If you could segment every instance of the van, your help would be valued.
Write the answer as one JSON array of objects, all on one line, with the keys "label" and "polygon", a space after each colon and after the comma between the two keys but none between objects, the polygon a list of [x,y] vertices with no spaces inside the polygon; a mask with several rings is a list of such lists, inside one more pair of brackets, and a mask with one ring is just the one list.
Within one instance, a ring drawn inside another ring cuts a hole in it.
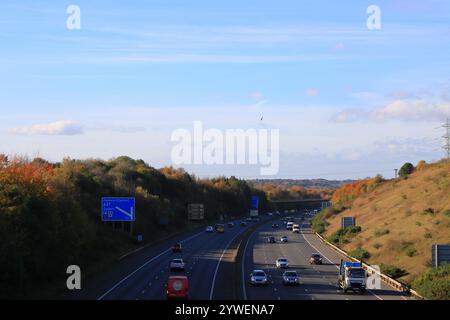
[{"label": "van", "polygon": [[219,233],[224,233],[225,231],[224,225],[222,224],[218,224],[216,228],[216,232]]},{"label": "van", "polygon": [[293,226],[293,222],[287,222],[286,227],[287,230],[292,230]]},{"label": "van", "polygon": [[166,288],[167,299],[187,299],[188,297],[189,286],[188,279],[186,276],[170,276],[167,281]]}]

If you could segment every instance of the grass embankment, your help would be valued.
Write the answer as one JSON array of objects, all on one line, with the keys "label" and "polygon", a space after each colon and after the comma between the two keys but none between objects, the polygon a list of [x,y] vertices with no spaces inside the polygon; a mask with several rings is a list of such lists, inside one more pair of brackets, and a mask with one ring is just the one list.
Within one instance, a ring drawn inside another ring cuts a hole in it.
[{"label": "grass embankment", "polygon": [[[441,298],[450,291],[449,267],[443,267],[434,272],[430,271],[431,263],[431,248],[433,244],[450,244],[450,163],[440,162],[428,165],[422,165],[405,178],[387,181],[377,178],[344,187],[337,191],[333,197],[334,208],[327,209],[313,220],[312,226],[315,231],[321,232],[330,240],[355,256],[371,263],[381,265],[382,271],[402,281],[410,284],[427,298]],[[345,216],[354,216],[360,231],[341,230],[341,218]],[[449,293],[446,298],[450,299]]]}]

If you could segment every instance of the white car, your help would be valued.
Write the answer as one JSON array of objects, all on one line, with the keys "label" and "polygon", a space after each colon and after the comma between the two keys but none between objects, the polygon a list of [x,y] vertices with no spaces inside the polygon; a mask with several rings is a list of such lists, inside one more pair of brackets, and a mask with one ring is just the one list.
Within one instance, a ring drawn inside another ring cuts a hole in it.
[{"label": "white car", "polygon": [[287,244],[288,240],[288,237],[286,236],[282,236],[280,239],[281,242],[286,242]]},{"label": "white car", "polygon": [[206,232],[212,232],[210,233],[214,232],[214,230],[213,226],[207,226],[206,228]]},{"label": "white car", "polygon": [[292,230],[293,233],[300,233],[300,229],[299,228],[295,228],[295,226]]},{"label": "white car", "polygon": [[289,266],[288,259],[284,258],[278,258],[276,261],[276,267],[279,268],[289,268]]},{"label": "white car", "polygon": [[250,283],[253,285],[266,285],[268,282],[266,273],[262,270],[253,270],[251,274],[250,275]]},{"label": "white car", "polygon": [[183,260],[184,259],[176,258],[178,259],[173,259],[170,264],[170,270],[184,270],[185,268],[185,264]]}]

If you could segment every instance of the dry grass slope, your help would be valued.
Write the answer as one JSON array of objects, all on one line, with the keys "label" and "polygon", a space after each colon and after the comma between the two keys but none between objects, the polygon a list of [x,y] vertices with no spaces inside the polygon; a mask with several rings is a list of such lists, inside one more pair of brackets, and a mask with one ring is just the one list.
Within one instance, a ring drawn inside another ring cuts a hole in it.
[{"label": "dry grass slope", "polygon": [[329,225],[326,232],[327,237],[339,229],[341,217],[346,216],[356,216],[357,225],[362,226],[362,232],[356,235],[350,243],[342,246],[347,251],[363,248],[370,253],[369,263],[394,265],[407,270],[408,274],[399,279],[408,282],[431,265],[431,244],[450,244],[450,163],[441,162],[433,164],[427,165],[414,172],[406,179],[400,179],[383,182],[374,190],[357,198],[353,203],[352,207],[328,219]]}]

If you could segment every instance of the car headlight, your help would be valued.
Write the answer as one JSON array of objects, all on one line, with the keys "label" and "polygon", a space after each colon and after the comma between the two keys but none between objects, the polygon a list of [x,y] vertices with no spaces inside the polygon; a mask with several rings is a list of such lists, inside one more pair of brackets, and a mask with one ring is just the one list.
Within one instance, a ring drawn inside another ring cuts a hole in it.
[{"label": "car headlight", "polygon": [[251,281],[255,281],[255,279],[252,275],[251,280]]}]

